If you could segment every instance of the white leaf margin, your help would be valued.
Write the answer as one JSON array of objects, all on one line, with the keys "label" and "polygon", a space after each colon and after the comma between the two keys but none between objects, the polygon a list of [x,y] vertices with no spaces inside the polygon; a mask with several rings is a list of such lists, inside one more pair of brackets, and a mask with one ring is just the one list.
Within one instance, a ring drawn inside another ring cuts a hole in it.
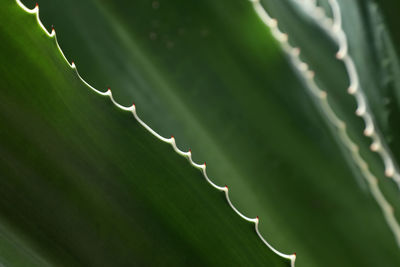
[{"label": "white leaf margin", "polygon": [[48,37],[55,40],[58,49],[64,59],[67,63],[76,73],[79,79],[89,88],[100,95],[109,97],[114,105],[120,109],[126,111],[131,112],[136,120],[147,130],[153,135],[160,140],[171,145],[176,153],[188,159],[191,165],[201,171],[206,181],[214,188],[225,193],[226,200],[231,208],[243,219],[254,224],[256,233],[265,245],[272,251],[279,256],[290,261],[291,267],[295,267],[296,253],[290,254],[285,254],[279,251],[266,241],[266,240],[261,234],[258,227],[260,220],[258,216],[255,218],[249,218],[239,211],[232,203],[229,196],[229,190],[228,186],[219,186],[212,182],[208,176],[206,170],[206,163],[200,164],[194,162],[191,156],[191,150],[184,152],[177,147],[174,136],[167,138],[160,135],[139,118],[136,112],[136,108],[135,104],[129,107],[121,105],[116,101],[114,99],[110,88],[104,92],[98,90],[92,86],[81,77],[73,60],[70,64],[64,54],[57,40],[55,29],[53,26],[50,34],[41,21],[39,14],[39,7],[37,3],[33,9],[28,8],[19,0],[15,0],[19,7],[21,7],[25,12],[35,15],[38,24]]},{"label": "white leaf margin", "polygon": [[400,173],[390,150],[376,125],[373,114],[369,106],[367,98],[359,81],[359,77],[355,63],[349,52],[347,37],[342,27],[342,17],[339,4],[336,0],[327,0],[330,6],[333,14],[333,20],[327,16],[322,8],[317,6],[315,0],[293,0],[297,5],[303,9],[304,13],[311,17],[317,24],[339,47],[339,50],[336,55],[337,59],[343,62],[347,71],[350,81],[348,88],[348,93],[354,96],[357,103],[357,107],[355,114],[363,119],[365,124],[364,135],[369,137],[373,140],[370,146],[370,150],[379,154],[384,164],[385,170],[385,176],[393,179],[397,184],[400,190]]},{"label": "white leaf margin", "polygon": [[[348,135],[346,129],[346,123],[337,116],[328,102],[328,96],[327,92],[319,88],[314,78],[315,74],[314,71],[310,70],[308,64],[304,62],[300,59],[300,48],[296,47],[292,47],[289,43],[289,38],[288,34],[281,32],[278,26],[278,21],[270,16],[261,4],[259,0],[248,0],[252,3],[255,10],[261,20],[270,30],[273,36],[278,42],[299,76],[303,80],[311,94],[316,100],[323,112],[330,122],[337,130],[339,138],[344,146],[348,149],[355,163],[359,168],[369,187],[370,192],[380,208],[387,224],[391,231],[398,246],[400,247],[400,226],[394,214],[394,209],[384,196],[378,185],[378,180],[370,170],[367,162],[361,157],[358,146]],[[312,16],[321,19],[320,26],[324,29],[329,30],[329,34],[339,43],[339,50],[336,55],[338,59],[344,61],[350,80],[350,84],[348,93],[355,96],[358,104],[356,115],[360,116],[364,119],[366,126],[364,134],[371,137],[374,141],[369,149],[380,154],[385,164],[385,175],[392,178],[400,186],[400,181],[397,176],[398,172],[388,150],[381,139],[374,124],[373,117],[368,108],[366,98],[359,84],[357,71],[354,63],[351,57],[348,53],[348,47],[346,36],[341,26],[341,15],[339,6],[336,0],[329,0],[334,16],[333,22],[330,18],[324,17],[321,9],[313,10]],[[315,0],[309,0],[306,2],[301,2],[315,5]]]}]

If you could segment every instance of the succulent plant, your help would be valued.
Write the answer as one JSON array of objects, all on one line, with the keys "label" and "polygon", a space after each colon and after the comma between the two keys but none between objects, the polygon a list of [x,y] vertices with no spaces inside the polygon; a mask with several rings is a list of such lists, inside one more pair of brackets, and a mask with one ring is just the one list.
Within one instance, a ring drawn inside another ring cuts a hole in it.
[{"label": "succulent plant", "polygon": [[0,263],[5,266],[331,266],[400,266],[400,228],[399,224],[400,154],[400,71],[397,53],[400,35],[396,32],[398,3],[393,0],[268,0],[198,1],[168,0],[147,1],[76,0],[62,1],[2,0],[0,12],[0,104]]}]

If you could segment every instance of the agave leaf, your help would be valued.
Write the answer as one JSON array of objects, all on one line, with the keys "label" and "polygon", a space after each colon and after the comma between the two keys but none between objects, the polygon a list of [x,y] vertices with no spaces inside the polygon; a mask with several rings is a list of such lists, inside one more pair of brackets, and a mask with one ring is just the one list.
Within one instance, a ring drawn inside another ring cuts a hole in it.
[{"label": "agave leaf", "polygon": [[[390,37],[387,32],[377,5],[373,1],[353,2],[334,0],[320,1],[323,6],[316,5],[316,1],[307,1],[294,0],[280,2],[268,1],[264,6],[274,11],[265,13],[263,5],[255,4],[257,12],[276,33],[275,35],[291,59],[300,76],[311,90],[321,94],[316,100],[337,131],[339,141],[351,154],[354,162],[360,170],[364,177],[399,245],[400,245],[400,228],[397,215],[394,211],[400,209],[394,189],[400,186],[400,173],[398,165],[398,145],[395,134],[398,130],[397,123],[393,123],[398,115],[398,92],[400,88],[396,77],[400,74],[398,60]],[[335,53],[329,52],[330,47],[324,47],[329,42],[337,47],[336,63],[323,65]],[[274,17],[280,22],[278,27],[267,22],[272,19],[268,13],[274,13]],[[294,46],[305,47],[300,56],[293,54]],[[307,74],[311,65],[312,77]],[[279,37],[284,35],[281,31],[285,31],[285,40]],[[354,105],[348,105],[352,100]],[[288,43],[287,36],[291,37]],[[329,40],[324,39],[327,35]],[[300,34],[297,29],[301,29]]]},{"label": "agave leaf", "polygon": [[[389,123],[389,116],[391,109],[388,104],[396,108],[399,104],[397,93],[399,85],[395,77],[399,75],[397,57],[376,4],[372,1],[319,1],[322,3],[335,2],[341,14],[342,27],[347,40],[341,43],[347,43],[349,56],[354,62],[356,69],[356,73],[358,86],[353,86],[354,82],[343,63],[334,56],[339,49],[339,31],[333,28],[334,22],[328,22],[334,20],[331,7],[319,8],[313,8],[312,1],[291,0],[289,1],[264,1],[266,7],[271,15],[279,20],[279,28],[289,36],[290,44],[301,48],[301,57],[315,73],[315,78],[320,88],[329,94],[328,101],[337,115],[346,123],[347,131],[352,138],[359,146],[362,154],[370,164],[372,168],[377,168],[377,176],[385,172],[392,173],[391,164],[386,164],[383,172],[376,162],[375,155],[370,155],[369,147],[376,138],[364,138],[364,134],[371,135],[371,130],[383,138],[373,146],[379,145],[388,146],[394,141],[393,132],[397,127],[395,123]],[[373,123],[362,115],[363,102],[367,102],[367,110],[364,114],[370,113],[373,118]],[[392,146],[391,152],[392,156],[398,155],[398,149]],[[361,97],[360,90],[365,95],[365,101]],[[354,114],[356,110],[361,113],[357,116]],[[399,183],[399,177],[394,176]]]},{"label": "agave leaf", "polygon": [[[290,261],[270,250],[254,230],[254,224],[258,225],[257,219],[250,223],[237,215],[226,201],[227,189],[216,190],[204,179],[203,174],[175,152],[171,146],[151,134],[139,121],[135,120],[133,107],[123,110],[114,106],[105,92],[103,97],[86,86],[62,56],[56,43],[37,23],[35,16],[24,11],[13,0],[2,4],[0,15],[1,60],[0,121],[0,172],[2,177],[0,181],[0,263],[7,266],[171,266],[188,265],[193,266],[220,265],[290,266]],[[197,167],[205,172],[205,165]]]},{"label": "agave leaf", "polygon": [[[71,1],[59,3],[52,1],[41,1],[41,15],[46,26],[55,25],[58,38],[67,58],[75,60],[83,77],[98,89],[111,86],[115,99],[122,104],[137,103],[139,115],[162,136],[175,135],[179,147],[185,149],[192,148],[194,159],[206,160],[210,175],[216,184],[229,184],[233,203],[249,217],[259,216],[265,223],[260,225],[260,230],[274,244],[286,251],[297,251],[299,266],[398,266],[400,259],[394,237],[369,191],[359,170],[348,156],[348,152],[340,153],[341,142],[336,140],[337,133],[331,132],[325,118],[318,110],[268,30],[255,13],[250,2],[244,1],[176,1],[142,1],[138,2],[98,1]],[[351,137],[356,139],[374,169],[383,178],[382,161],[368,150],[370,140],[362,136],[363,122],[354,116],[355,102],[346,92],[346,72],[335,58],[336,48],[320,31],[318,40],[307,44],[311,51],[323,47],[317,58],[323,65],[332,66],[335,75],[320,78],[332,87],[340,103],[334,108],[351,126]],[[381,180],[385,196],[397,210],[398,193],[391,180]],[[317,30],[317,25],[308,22],[295,19],[302,32]],[[281,1],[268,1],[269,7],[278,6]],[[279,20],[290,16],[283,9]]]}]

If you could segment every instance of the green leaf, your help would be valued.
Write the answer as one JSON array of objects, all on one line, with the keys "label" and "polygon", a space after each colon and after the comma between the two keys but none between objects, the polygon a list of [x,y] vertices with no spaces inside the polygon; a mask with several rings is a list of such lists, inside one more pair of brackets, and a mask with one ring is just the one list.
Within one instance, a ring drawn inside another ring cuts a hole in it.
[{"label": "green leaf", "polygon": [[[75,60],[82,76],[98,89],[111,86],[116,102],[129,105],[135,100],[139,116],[160,134],[167,137],[174,135],[179,147],[186,151],[191,146],[195,161],[206,161],[211,179],[218,185],[229,184],[232,201],[246,216],[261,218],[260,230],[267,239],[283,251],[296,251],[298,255],[297,266],[399,266],[400,258],[395,239],[366,183],[365,178],[338,136],[336,129],[330,130],[331,125],[309,94],[307,89],[295,73],[268,29],[258,17],[250,2],[242,0],[228,1],[136,1],[127,3],[122,1],[41,1],[41,16],[46,26],[55,25],[59,42],[68,59]],[[379,181],[379,187],[398,215],[399,206],[397,189],[392,181],[383,176],[384,167],[380,158],[369,150],[370,139],[363,136],[364,126],[362,120],[354,115],[356,104],[353,97],[347,94],[348,76],[342,65],[334,58],[337,48],[314,22],[303,16],[291,1],[270,1],[262,2],[273,17],[277,17],[280,27],[289,33],[289,40],[298,42],[305,60],[316,72],[316,79],[326,86],[332,108],[349,126],[347,130]],[[375,28],[366,22],[369,2],[341,1],[342,10],[350,20],[343,24],[348,35]],[[375,76],[368,76],[377,66],[370,65],[368,55],[376,53],[376,47],[367,45],[365,34],[359,34],[348,40],[363,51],[355,59],[365,70],[362,75],[372,80],[369,92],[380,93],[380,83]],[[380,128],[392,128],[392,124],[386,120],[387,110],[379,95],[376,99],[368,95],[374,109]],[[350,32],[346,25],[354,26]]]},{"label": "green leaf", "polygon": [[[354,63],[357,79],[351,79],[345,64],[334,56],[340,47],[337,39],[340,34],[329,25],[331,19],[332,7],[315,8],[299,0],[281,1],[282,2],[267,1],[266,7],[271,15],[279,20],[279,29],[288,34],[290,44],[301,48],[301,57],[315,73],[315,79],[320,89],[326,91],[328,95],[328,101],[336,114],[346,123],[346,130],[359,147],[363,156],[372,167],[377,169],[377,173],[392,172],[390,164],[386,164],[383,171],[375,156],[368,151],[371,143],[375,140],[374,136],[366,138],[362,135],[371,129],[371,124],[381,138],[380,142],[384,146],[391,146],[394,156],[398,155],[399,151],[397,147],[390,144],[395,140],[393,132],[397,131],[396,123],[390,123],[389,115],[394,107],[398,110],[398,96],[399,83],[394,77],[398,76],[399,72],[397,56],[393,48],[393,44],[388,36],[377,5],[372,1],[319,1],[323,3],[337,2],[340,9],[342,25],[346,40],[348,55]],[[372,114],[373,123],[362,115],[355,116],[355,112],[365,101],[367,104],[367,111],[363,114]],[[354,93],[348,94],[348,88],[355,83],[360,84],[356,89],[350,88]],[[393,177],[400,183],[398,169]],[[361,97],[360,90],[365,97],[364,101]],[[389,107],[388,103],[393,106]]]},{"label": "green leaf", "polygon": [[182,157],[175,153],[170,145],[160,140],[143,127],[140,120],[134,120],[134,109],[128,112],[114,106],[108,98],[104,97],[87,87],[64,60],[55,41],[37,25],[35,16],[24,12],[13,0],[3,4],[0,12],[1,62],[0,123],[0,172],[2,176],[0,183],[0,263],[6,266],[127,266],[137,265],[170,266],[188,265],[192,266],[223,265],[288,266],[290,256],[278,255],[266,246],[253,228],[258,225],[258,219],[251,223],[239,217],[226,201],[225,195],[229,201],[227,189],[216,190],[204,178],[205,166],[198,167],[202,172],[193,167]]}]

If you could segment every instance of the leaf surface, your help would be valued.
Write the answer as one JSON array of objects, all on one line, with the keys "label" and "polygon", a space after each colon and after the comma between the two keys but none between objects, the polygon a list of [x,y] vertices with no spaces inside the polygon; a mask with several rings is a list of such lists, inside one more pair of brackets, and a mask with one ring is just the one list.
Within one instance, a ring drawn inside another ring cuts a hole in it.
[{"label": "leaf surface", "polygon": [[0,122],[0,238],[0,264],[8,266],[218,266],[224,265],[289,266],[290,262],[270,250],[261,240],[254,229],[254,224],[241,219],[226,202],[225,193],[215,189],[204,179],[203,174],[175,152],[171,146],[155,137],[136,120],[131,112],[124,111],[114,106],[108,97],[98,94],[85,85],[62,57],[55,40],[50,38],[37,24],[35,16],[24,12],[13,0],[3,4],[0,13],[1,59]]},{"label": "leaf surface", "polygon": [[[55,25],[58,38],[67,58],[76,62],[82,76],[97,88],[111,87],[115,100],[128,106],[134,101],[137,105],[138,114],[153,128],[165,137],[175,136],[178,146],[184,150],[192,148],[194,160],[202,163],[205,159],[211,179],[218,184],[229,186],[233,203],[248,216],[261,218],[260,230],[269,241],[285,251],[297,251],[299,266],[397,266],[400,261],[395,240],[365,182],[360,172],[336,138],[337,133],[329,130],[329,124],[313,103],[306,89],[297,77],[269,31],[257,16],[249,2],[236,0],[228,3],[221,1],[127,1],[99,1],[71,1],[59,3],[52,1],[40,1],[41,15],[46,26]],[[381,179],[380,186],[398,213],[398,191],[390,180],[384,178],[380,159],[368,152],[369,140],[362,136],[363,122],[354,116],[355,102],[346,92],[346,73],[334,57],[337,49],[319,32],[316,42],[306,43],[312,53],[319,47],[323,48],[313,60],[320,63],[318,70],[325,70],[326,76],[322,76],[340,102],[335,109],[352,127],[351,132]],[[286,17],[297,27],[310,27],[281,7],[279,21]],[[280,1],[267,1],[268,7],[283,5]],[[302,32],[313,32],[317,25],[310,29],[304,28]]]}]

